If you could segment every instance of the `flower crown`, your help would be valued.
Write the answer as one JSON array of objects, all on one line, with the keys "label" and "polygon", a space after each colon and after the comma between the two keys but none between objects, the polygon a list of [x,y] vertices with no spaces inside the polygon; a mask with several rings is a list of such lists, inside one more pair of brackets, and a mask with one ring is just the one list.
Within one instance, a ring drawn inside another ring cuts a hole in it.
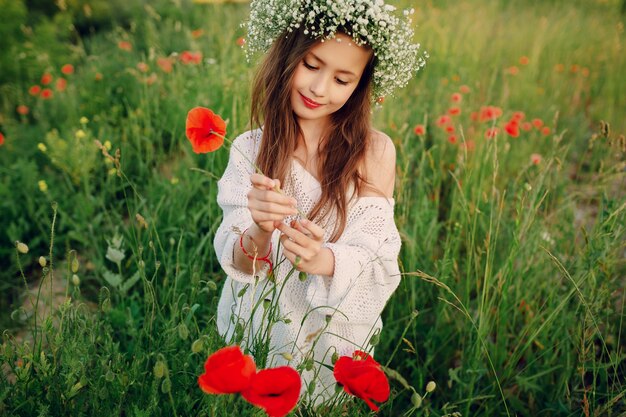
[{"label": "flower crown", "polygon": [[249,20],[247,24],[247,53],[248,59],[254,52],[266,52],[276,39],[284,33],[303,28],[303,33],[314,38],[328,39],[333,37],[337,31],[345,32],[359,45],[368,44],[372,49],[377,61],[373,76],[373,98],[378,99],[391,94],[395,89],[404,87],[416,71],[423,67],[428,56],[425,51],[418,57],[420,43],[412,43],[413,31],[410,16],[414,9],[403,11],[403,20],[394,14],[395,7],[387,4],[382,0],[252,0]]}]

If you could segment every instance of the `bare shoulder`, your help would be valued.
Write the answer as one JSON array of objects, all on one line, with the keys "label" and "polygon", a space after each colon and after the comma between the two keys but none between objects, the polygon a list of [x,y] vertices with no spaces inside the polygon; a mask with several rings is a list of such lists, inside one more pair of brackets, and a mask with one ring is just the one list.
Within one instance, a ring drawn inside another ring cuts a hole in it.
[{"label": "bare shoulder", "polygon": [[385,197],[392,197],[394,189],[396,165],[396,152],[394,144],[390,137],[381,131],[376,130],[372,130],[369,140],[365,157],[363,174],[367,183],[360,194],[363,196],[381,196],[381,192]]}]

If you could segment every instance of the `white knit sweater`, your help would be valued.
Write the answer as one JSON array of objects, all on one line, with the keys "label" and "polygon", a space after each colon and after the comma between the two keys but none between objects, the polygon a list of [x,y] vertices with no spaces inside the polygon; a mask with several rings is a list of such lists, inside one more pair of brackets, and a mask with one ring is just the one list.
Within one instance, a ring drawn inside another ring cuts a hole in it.
[{"label": "white knit sweater", "polygon": [[[288,364],[295,367],[312,358],[315,365],[302,372],[303,380],[303,392],[314,379],[316,398],[309,398],[317,403],[335,392],[332,372],[319,364],[331,365],[332,354],[351,355],[356,349],[372,351],[369,340],[382,329],[381,311],[401,280],[397,260],[401,242],[394,220],[394,200],[381,197],[360,197],[353,199],[349,208],[346,227],[340,238],[335,243],[328,243],[334,223],[325,224],[325,246],[333,252],[335,260],[333,276],[308,275],[301,280],[297,271],[292,272],[292,264],[280,254],[279,233],[276,229],[272,238],[275,282],[266,279],[267,268],[250,275],[236,269],[233,263],[233,250],[239,250],[240,233],[253,223],[247,204],[247,194],[251,188],[250,175],[255,171],[251,161],[255,161],[261,138],[261,129],[244,133],[235,139],[231,148],[228,165],[218,184],[217,201],[223,211],[223,220],[215,235],[214,246],[219,262],[228,276],[223,287],[217,314],[218,330],[228,343],[237,343],[258,350],[255,343],[267,334],[269,315],[274,314],[274,322],[269,333],[270,340],[266,367]],[[320,183],[294,159],[288,178],[283,186],[285,193],[295,198],[301,211],[305,213],[310,211],[321,196]],[[269,309],[274,304],[278,309]]]}]

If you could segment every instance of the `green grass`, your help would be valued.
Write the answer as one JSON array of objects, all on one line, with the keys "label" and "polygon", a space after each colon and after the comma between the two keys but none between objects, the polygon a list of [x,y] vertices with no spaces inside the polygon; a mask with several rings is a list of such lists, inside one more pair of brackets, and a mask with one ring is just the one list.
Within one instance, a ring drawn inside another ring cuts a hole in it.
[{"label": "green grass", "polygon": [[[624,20],[617,1],[465,1],[416,4],[417,37],[432,58],[408,87],[375,111],[375,125],[393,138],[398,151],[396,220],[404,241],[400,261],[405,275],[383,316],[385,326],[375,358],[398,372],[420,394],[430,379],[439,385],[417,409],[411,402],[412,391],[392,379],[392,397],[381,409],[380,416],[419,415],[619,416],[626,412],[624,315],[626,263],[625,133]],[[185,113],[196,105],[208,106],[228,120],[229,138],[248,129],[249,87],[253,69],[236,43],[246,5],[205,5],[163,0],[146,7],[131,7],[118,22],[87,37],[31,13],[7,19],[0,58],[0,130],[6,137],[0,149],[0,325],[4,329],[0,355],[0,412],[4,415],[262,415],[259,411],[234,396],[206,396],[195,383],[207,355],[222,346],[213,320],[223,276],[211,245],[221,214],[216,203],[216,181],[226,165],[227,151],[195,156],[184,138]],[[529,120],[539,117],[551,131],[546,136],[534,128],[513,139],[502,131],[495,140],[484,139],[486,127],[501,127],[518,110]],[[27,93],[45,71],[57,78],[64,63],[75,65],[66,90],[45,101]],[[68,301],[51,317],[30,313],[32,304],[46,302],[51,274],[67,282]],[[436,121],[452,104],[450,98],[463,84],[469,87],[453,120],[457,143],[452,145]],[[204,52],[201,65],[183,65],[175,55],[172,73],[162,72],[156,59],[186,50]],[[473,121],[471,114],[488,105],[500,107],[504,115],[494,122]],[[120,150],[121,177],[92,141],[111,142],[111,155]],[[328,415],[368,416],[367,406],[357,402],[346,410],[329,410]],[[55,21],[79,21],[80,14],[58,13]],[[30,246],[28,254],[18,254],[13,243],[18,240]],[[132,52],[117,48],[121,39],[132,43]],[[426,135],[413,134],[415,124],[425,124]],[[315,415],[311,408],[302,406],[295,415]],[[16,113],[18,104],[30,107],[27,116]],[[72,284],[74,258],[80,285]],[[136,67],[140,61],[150,66],[145,74]],[[542,155],[539,165],[531,163],[531,154]],[[37,263],[40,256],[48,258],[45,269]],[[36,287],[25,297],[25,285]]]}]

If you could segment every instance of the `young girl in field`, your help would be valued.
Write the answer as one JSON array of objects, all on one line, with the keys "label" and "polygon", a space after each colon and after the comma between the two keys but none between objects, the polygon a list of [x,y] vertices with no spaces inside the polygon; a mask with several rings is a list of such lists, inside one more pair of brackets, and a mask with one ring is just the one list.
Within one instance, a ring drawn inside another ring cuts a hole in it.
[{"label": "young girl in field", "polygon": [[222,267],[227,274],[218,307],[218,329],[228,343],[242,343],[268,366],[288,364],[301,371],[305,388],[317,396],[316,402],[334,393],[334,380],[328,367],[334,355],[351,355],[355,350],[372,351],[371,338],[382,330],[381,311],[401,280],[397,259],[401,243],[394,219],[395,148],[389,137],[371,126],[371,103],[396,88],[404,86],[424,61],[417,56],[419,45],[411,43],[412,33],[408,13],[401,19],[381,0],[252,0],[247,40],[249,51],[269,51],[257,72],[252,94],[252,120],[258,127],[234,139],[227,168],[219,182],[218,202],[224,213],[213,244]]}]

